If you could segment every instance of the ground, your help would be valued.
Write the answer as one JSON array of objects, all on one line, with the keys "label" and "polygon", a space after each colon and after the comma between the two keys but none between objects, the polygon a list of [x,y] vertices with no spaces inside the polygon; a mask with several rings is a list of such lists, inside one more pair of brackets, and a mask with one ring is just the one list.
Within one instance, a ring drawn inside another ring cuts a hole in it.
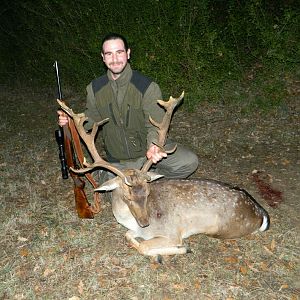
[{"label": "ground", "polygon": [[[299,299],[300,292],[299,277],[299,227],[300,163],[299,159],[300,113],[299,88],[282,105],[267,112],[255,111],[246,111],[233,105],[210,104],[203,101],[194,112],[185,111],[184,104],[175,112],[170,133],[177,141],[192,148],[199,155],[200,165],[194,177],[217,179],[246,189],[270,214],[271,226],[269,231],[239,239],[223,241],[200,235],[193,236],[185,240],[193,253],[165,258],[163,264],[159,264],[139,254],[127,244],[124,238],[126,229],[117,223],[112,214],[110,202],[104,199],[101,212],[92,220],[83,220],[78,218],[74,209],[73,185],[71,179],[65,180],[61,179],[58,151],[54,135],[57,128],[55,93],[45,90],[37,92],[23,86],[13,87],[1,86],[0,96],[1,116],[0,173],[1,200],[0,261],[0,299],[220,299]],[[255,180],[255,173],[268,185],[268,192],[277,191],[274,204],[267,201],[268,195],[260,190],[263,184]],[[82,100],[69,92],[69,105],[78,109],[83,109]]]}]

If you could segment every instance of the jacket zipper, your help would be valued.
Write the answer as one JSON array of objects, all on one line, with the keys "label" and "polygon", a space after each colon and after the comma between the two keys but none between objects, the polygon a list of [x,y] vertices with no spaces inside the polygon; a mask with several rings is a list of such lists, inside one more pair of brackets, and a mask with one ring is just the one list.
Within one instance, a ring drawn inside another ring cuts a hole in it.
[{"label": "jacket zipper", "polygon": [[120,119],[121,127],[123,135],[123,139],[125,143],[127,154],[129,159],[133,158],[132,157],[129,149],[128,142],[128,141],[125,134],[125,129],[123,120],[121,116],[120,115]]},{"label": "jacket zipper", "polygon": [[109,106],[110,113],[113,121],[116,126],[121,128],[122,132],[122,134],[119,132],[120,139],[124,141],[123,142],[125,145],[126,150],[128,158],[131,158],[131,156],[128,145],[128,142],[126,138],[124,124],[120,111],[118,109],[120,120],[120,126],[118,124],[115,117],[112,106],[112,103],[110,103]]}]

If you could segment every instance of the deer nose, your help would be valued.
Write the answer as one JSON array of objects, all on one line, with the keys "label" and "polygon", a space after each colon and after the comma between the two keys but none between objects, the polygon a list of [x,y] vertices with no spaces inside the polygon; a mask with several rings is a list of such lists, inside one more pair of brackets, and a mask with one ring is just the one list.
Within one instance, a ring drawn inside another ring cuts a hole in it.
[{"label": "deer nose", "polygon": [[139,225],[143,228],[149,226],[150,224],[149,219],[147,218],[140,218],[137,220]]}]

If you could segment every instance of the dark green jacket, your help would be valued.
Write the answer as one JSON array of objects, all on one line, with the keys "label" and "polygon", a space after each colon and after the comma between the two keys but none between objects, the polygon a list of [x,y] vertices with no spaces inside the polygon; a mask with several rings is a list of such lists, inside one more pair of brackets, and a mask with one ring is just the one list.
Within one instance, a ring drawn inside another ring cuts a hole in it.
[{"label": "dark green jacket", "polygon": [[157,104],[157,100],[162,98],[161,92],[159,86],[148,78],[136,71],[133,71],[128,63],[122,74],[117,80],[113,80],[109,71],[104,75],[92,81],[87,87],[87,105],[85,113],[89,119],[86,128],[90,129],[94,123],[109,117],[109,121],[103,126],[102,134],[106,151],[109,159],[114,160],[123,160],[134,159],[144,156],[150,144],[157,141],[157,134],[156,129],[149,121],[149,114],[156,121],[160,122],[165,111]]}]

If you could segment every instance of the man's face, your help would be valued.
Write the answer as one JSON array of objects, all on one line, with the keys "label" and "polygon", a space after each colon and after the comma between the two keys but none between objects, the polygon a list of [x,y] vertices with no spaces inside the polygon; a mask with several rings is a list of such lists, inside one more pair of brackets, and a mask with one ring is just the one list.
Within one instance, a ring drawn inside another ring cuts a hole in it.
[{"label": "man's face", "polygon": [[124,44],[122,40],[120,39],[116,39],[112,40],[109,40],[104,43],[101,55],[102,55],[103,61],[107,67],[111,72],[114,79],[116,79],[121,75],[119,74],[123,71],[127,64],[127,62],[130,57],[130,49],[128,49],[126,53]]}]

